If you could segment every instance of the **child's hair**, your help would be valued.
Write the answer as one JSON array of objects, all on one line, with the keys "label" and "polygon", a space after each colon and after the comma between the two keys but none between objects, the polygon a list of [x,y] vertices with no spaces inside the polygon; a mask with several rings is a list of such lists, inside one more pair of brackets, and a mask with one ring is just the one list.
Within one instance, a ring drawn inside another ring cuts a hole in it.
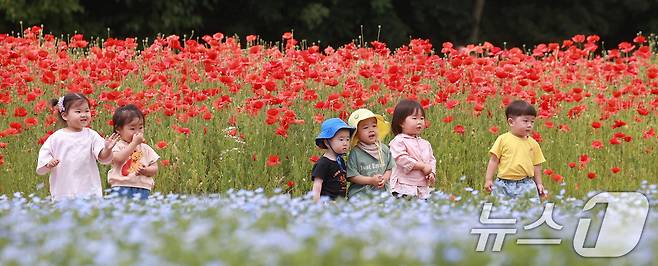
[{"label": "child's hair", "polygon": [[57,99],[50,99],[51,106],[55,108],[58,112],[59,116],[59,121],[64,124],[66,123],[61,115],[66,112],[71,108],[79,104],[84,101],[90,106],[91,106],[89,99],[81,93],[67,93],[67,94]]},{"label": "child's hair", "polygon": [[138,107],[132,104],[129,104],[124,106],[117,108],[114,113],[112,119],[114,130],[116,132],[122,127],[136,118],[140,119],[145,124],[145,119],[144,115]]},{"label": "child's hair", "polygon": [[408,116],[412,115],[418,111],[424,116],[425,116],[424,110],[419,102],[412,100],[406,99],[400,101],[395,107],[391,124],[392,130],[395,136],[402,133],[401,125]]},{"label": "child's hair", "polygon": [[537,113],[534,107],[526,102],[522,100],[515,100],[508,105],[505,110],[506,119],[513,118],[520,116],[528,115],[536,117]]}]

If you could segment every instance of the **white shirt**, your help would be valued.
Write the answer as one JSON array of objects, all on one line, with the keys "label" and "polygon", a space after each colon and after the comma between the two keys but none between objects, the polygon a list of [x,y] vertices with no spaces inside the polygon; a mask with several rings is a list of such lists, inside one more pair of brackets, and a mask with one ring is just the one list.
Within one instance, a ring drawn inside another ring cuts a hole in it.
[{"label": "white shirt", "polygon": [[[49,182],[50,184],[50,190],[53,200],[57,200],[80,197],[102,197],[102,189],[99,171],[97,164],[98,157],[104,146],[105,140],[94,130],[88,128],[84,128],[79,132],[69,132],[62,129],[58,130],[50,136],[48,138],[40,149],[36,171],[40,176],[50,172]],[[61,162],[51,170],[44,166],[53,159],[57,159]],[[108,160],[100,162],[104,164],[110,164],[113,158],[110,156]]]}]

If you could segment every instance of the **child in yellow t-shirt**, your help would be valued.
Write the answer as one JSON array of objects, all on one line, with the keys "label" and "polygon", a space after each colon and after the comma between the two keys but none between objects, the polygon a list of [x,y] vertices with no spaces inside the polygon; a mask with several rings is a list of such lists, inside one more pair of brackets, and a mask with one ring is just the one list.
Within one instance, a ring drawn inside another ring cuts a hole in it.
[{"label": "child in yellow t-shirt", "polygon": [[[541,163],[546,162],[538,142],[530,136],[537,113],[534,107],[526,102],[521,100],[516,100],[509,104],[505,111],[507,122],[510,128],[509,132],[503,134],[498,137],[489,152],[491,155],[488,165],[485,178],[485,190],[499,197],[507,197],[516,198],[524,196],[534,198],[538,200],[540,196],[544,196],[544,189],[541,177]],[[497,169],[497,177],[494,183],[493,177],[496,172]]]}]

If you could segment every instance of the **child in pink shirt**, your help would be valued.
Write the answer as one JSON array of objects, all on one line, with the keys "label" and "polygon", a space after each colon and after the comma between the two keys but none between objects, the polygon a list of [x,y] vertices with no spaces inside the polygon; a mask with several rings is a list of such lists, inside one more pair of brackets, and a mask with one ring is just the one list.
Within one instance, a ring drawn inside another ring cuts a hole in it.
[{"label": "child in pink shirt", "polygon": [[154,177],[158,171],[158,167],[157,162],[160,157],[150,146],[145,143],[144,133],[145,115],[134,105],[130,104],[116,109],[112,119],[115,132],[119,134],[121,139],[113,149],[114,157],[111,170],[108,173],[108,181],[112,188],[112,192],[121,196],[131,198],[147,199],[154,186]]},{"label": "child in pink shirt", "polygon": [[436,162],[431,145],[428,141],[421,138],[420,135],[425,127],[425,114],[423,108],[418,102],[410,100],[402,100],[396,106],[394,110],[392,122],[392,131],[396,136],[389,144],[391,153],[394,159],[396,164],[393,170],[390,181],[392,194],[397,197],[416,197],[422,199],[426,199],[430,197],[431,187],[435,181],[436,175]]},{"label": "child in pink shirt", "polygon": [[115,133],[104,140],[97,132],[89,128],[91,117],[89,100],[83,95],[78,93],[71,93],[51,101],[59,116],[60,121],[66,123],[66,127],[58,130],[50,136],[40,148],[36,170],[37,174],[42,175],[49,173],[50,192],[53,200],[83,197],[102,197],[102,186],[97,161],[108,165],[113,159],[112,149],[120,137]]}]

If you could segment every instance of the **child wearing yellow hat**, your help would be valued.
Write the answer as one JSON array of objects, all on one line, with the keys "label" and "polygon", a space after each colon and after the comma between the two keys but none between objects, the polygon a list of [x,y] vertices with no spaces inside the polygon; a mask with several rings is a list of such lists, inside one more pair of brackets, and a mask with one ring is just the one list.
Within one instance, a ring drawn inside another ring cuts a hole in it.
[{"label": "child wearing yellow hat", "polygon": [[347,179],[351,183],[348,190],[348,197],[353,197],[358,194],[367,191],[388,191],[388,181],[391,175],[394,162],[388,146],[382,142],[385,136],[389,133],[391,128],[381,115],[376,115],[372,111],[365,109],[358,109],[351,114],[348,120],[349,125],[356,128],[351,141],[351,145],[353,148],[350,153],[347,164]]}]

